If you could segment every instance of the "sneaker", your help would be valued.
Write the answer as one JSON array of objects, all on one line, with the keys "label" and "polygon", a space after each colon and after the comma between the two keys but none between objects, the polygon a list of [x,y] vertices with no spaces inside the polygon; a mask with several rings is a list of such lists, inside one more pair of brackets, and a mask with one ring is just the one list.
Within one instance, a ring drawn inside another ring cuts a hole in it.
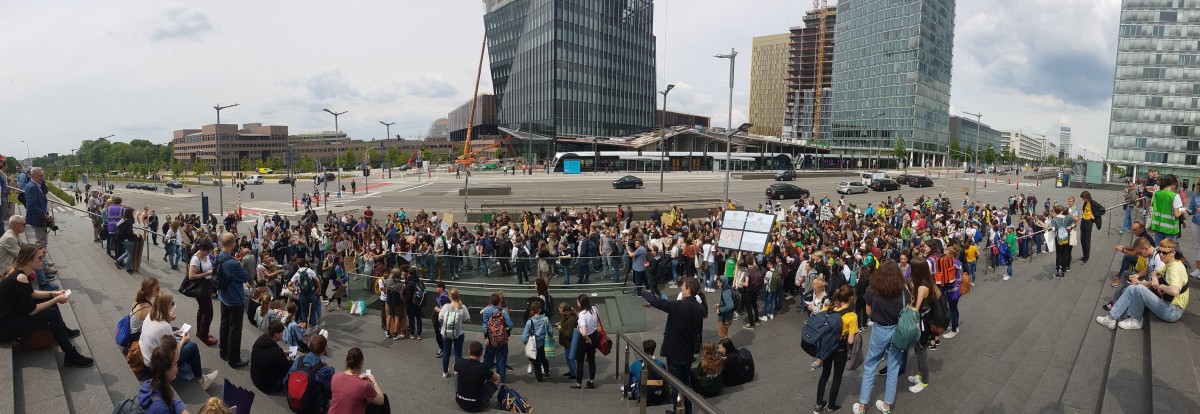
[{"label": "sneaker", "polygon": [[527,368],[527,374],[531,374],[533,373],[532,368],[533,368],[532,365],[528,365]]},{"label": "sneaker", "polygon": [[775,315],[771,314],[773,315],[769,315],[768,318],[769,320],[773,320],[775,317]]},{"label": "sneaker", "polygon": [[1122,329],[1131,330],[1136,330],[1142,328],[1142,322],[1132,318],[1127,318],[1116,325]]},{"label": "sneaker", "polygon": [[442,377],[445,378],[450,378],[450,374],[447,372],[443,372]]},{"label": "sneaker", "polygon": [[418,340],[422,340],[422,336],[420,335],[418,335],[414,337],[416,338],[414,339]]},{"label": "sneaker", "polygon": [[391,338],[394,340],[398,340],[405,339],[406,337],[405,335],[401,334],[400,335],[396,335]]},{"label": "sneaker", "polygon": [[735,312],[734,315],[733,320],[738,320],[742,317],[741,316],[739,313]]},{"label": "sneaker", "polygon": [[670,281],[668,287],[672,289],[677,288],[678,288],[676,282],[672,281],[671,283]]},{"label": "sneaker", "polygon": [[817,402],[814,407],[813,409],[813,413],[815,414],[819,414],[823,412],[824,411],[826,407],[826,403],[822,402]]},{"label": "sneaker", "polygon": [[80,355],[74,358],[69,356],[64,359],[64,365],[71,367],[84,368],[91,367],[94,363],[94,359]]},{"label": "sneaker", "polygon": [[852,413],[855,414],[862,414],[866,413],[866,408],[864,404],[858,403],[854,403],[852,406]]},{"label": "sneaker", "polygon": [[1106,311],[1111,311],[1113,307],[1113,302],[1110,302],[1103,305],[1103,309]]},{"label": "sneaker", "polygon": [[1191,277],[1200,278],[1200,269],[1194,269],[1190,274]]},{"label": "sneaker", "polygon": [[714,293],[717,291],[713,288],[707,288],[706,291],[708,293]]},{"label": "sneaker", "polygon": [[910,383],[916,384],[920,384],[921,383],[921,379],[920,374],[912,376],[908,376],[907,378]]},{"label": "sneaker", "polygon": [[767,316],[763,315],[764,316],[760,316],[759,319],[760,321],[764,321],[764,322],[769,320],[769,318]]},{"label": "sneaker", "polygon": [[435,358],[442,358],[442,351],[438,351],[435,355]]},{"label": "sneaker", "polygon": [[201,384],[202,390],[206,390],[215,383],[219,373],[220,372],[215,370],[210,373],[205,375],[201,379]]},{"label": "sneaker", "polygon": [[868,320],[867,325],[869,327],[873,326],[874,324],[874,322],[870,320]]},{"label": "sneaker", "polygon": [[877,371],[878,376],[886,376],[887,374],[887,368],[885,365],[884,367],[878,370],[878,373]]},{"label": "sneaker", "polygon": [[1002,280],[1007,281],[1011,279],[1011,276],[1005,275]]},{"label": "sneaker", "polygon": [[942,337],[947,339],[952,338],[957,335],[957,330],[948,330],[942,334]]},{"label": "sneaker", "polygon": [[923,383],[918,383],[910,387],[909,386],[909,391],[915,394],[920,392],[927,387],[927,384]]},{"label": "sneaker", "polygon": [[887,409],[883,408],[885,407],[885,403],[881,400],[877,400],[875,404],[875,407],[880,411],[885,414],[889,414],[893,411],[889,408]]},{"label": "sneaker", "polygon": [[794,296],[790,294],[785,294],[784,299],[785,300],[790,300],[795,297]]},{"label": "sneaker", "polygon": [[1105,326],[1110,329],[1116,329],[1117,322],[1108,315],[1104,315],[1102,316],[1098,316],[1096,319],[1097,322]]},{"label": "sneaker", "polygon": [[743,328],[753,330],[754,328],[754,326],[748,323],[744,324],[743,323]]}]

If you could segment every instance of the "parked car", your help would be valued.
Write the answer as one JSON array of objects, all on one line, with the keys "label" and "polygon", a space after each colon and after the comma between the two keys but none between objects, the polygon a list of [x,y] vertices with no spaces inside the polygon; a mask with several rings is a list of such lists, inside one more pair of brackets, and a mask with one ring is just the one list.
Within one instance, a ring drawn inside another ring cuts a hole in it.
[{"label": "parked car", "polygon": [[278,180],[279,185],[280,184],[294,184],[295,182],[295,178],[291,176],[288,176]]},{"label": "parked car", "polygon": [[837,192],[841,194],[866,193],[869,191],[867,186],[857,181],[840,182],[837,188]]},{"label": "parked car", "polygon": [[251,175],[243,180],[243,184],[249,185],[254,184],[263,184],[264,182],[263,176],[259,175]]},{"label": "parked car", "polygon": [[273,173],[273,170],[269,168],[261,167],[256,170],[261,174],[269,174]]},{"label": "parked car", "polygon": [[776,173],[774,177],[775,181],[791,181],[795,180],[796,176],[794,170],[783,170],[785,171],[780,171]]},{"label": "parked car", "polygon": [[317,178],[318,182],[336,181],[337,176],[334,172],[326,171],[323,176],[318,176]]},{"label": "parked car", "polygon": [[136,183],[130,182],[126,184],[125,188],[130,189],[140,189],[140,183]]},{"label": "parked car", "polygon": [[933,181],[929,178],[924,176],[916,176],[907,181],[911,187],[929,187],[933,185]]},{"label": "parked car", "polygon": [[641,178],[634,176],[630,175],[619,178],[612,183],[614,189],[627,188],[639,188],[643,187],[643,181]]},{"label": "parked car", "polygon": [[807,190],[792,184],[771,184],[765,191],[766,198],[780,200],[791,198],[801,198],[808,197],[810,193]]},{"label": "parked car", "polygon": [[870,184],[872,180],[879,179],[891,179],[891,176],[889,174],[881,172],[860,172],[860,182],[865,186]]},{"label": "parked car", "polygon": [[143,183],[140,188],[143,190],[152,191],[157,191],[157,185],[153,183]]},{"label": "parked car", "polygon": [[908,180],[909,179],[914,176],[912,176],[907,174],[901,174],[894,178],[894,182],[901,185],[906,185]]},{"label": "parked car", "polygon": [[166,185],[169,188],[181,188],[183,187],[182,183],[178,180],[176,179],[172,179],[167,182]]},{"label": "parked car", "polygon": [[901,186],[893,180],[883,179],[877,179],[873,180],[869,188],[874,191],[888,191],[899,190]]}]

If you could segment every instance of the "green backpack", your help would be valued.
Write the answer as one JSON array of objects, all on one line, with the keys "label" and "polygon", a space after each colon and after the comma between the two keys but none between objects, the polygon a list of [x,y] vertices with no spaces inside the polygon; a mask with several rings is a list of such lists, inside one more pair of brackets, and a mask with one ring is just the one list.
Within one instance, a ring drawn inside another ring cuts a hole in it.
[{"label": "green backpack", "polygon": [[902,293],[903,305],[899,318],[891,339],[892,346],[902,351],[906,351],[914,346],[920,337],[920,330],[919,325],[920,319],[917,311],[908,306],[907,295],[907,287],[905,293]]}]

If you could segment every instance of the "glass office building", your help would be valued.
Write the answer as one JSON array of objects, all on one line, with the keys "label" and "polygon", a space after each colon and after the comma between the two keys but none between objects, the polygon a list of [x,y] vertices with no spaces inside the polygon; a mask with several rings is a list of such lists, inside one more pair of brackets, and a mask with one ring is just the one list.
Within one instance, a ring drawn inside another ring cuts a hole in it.
[{"label": "glass office building", "polygon": [[1123,167],[1136,176],[1143,176],[1149,168],[1156,168],[1163,174],[1175,174],[1193,181],[1200,173],[1197,163],[1200,152],[1200,35],[1200,0],[1124,0],[1121,9],[1115,77],[1107,155],[1107,163]]},{"label": "glass office building", "polygon": [[653,33],[653,2],[649,0],[485,0],[485,26],[498,121],[500,126],[552,137],[569,135],[621,136],[652,130],[656,124],[655,37]]},{"label": "glass office building", "polygon": [[896,161],[890,158],[897,139],[903,139],[907,149],[909,165],[943,165],[947,156],[949,141],[949,111],[955,8],[955,0],[843,0],[837,6],[837,40],[834,47],[832,121],[832,136],[829,141],[832,152],[860,157],[861,166],[870,166],[869,159],[879,158],[883,167],[895,168]]}]

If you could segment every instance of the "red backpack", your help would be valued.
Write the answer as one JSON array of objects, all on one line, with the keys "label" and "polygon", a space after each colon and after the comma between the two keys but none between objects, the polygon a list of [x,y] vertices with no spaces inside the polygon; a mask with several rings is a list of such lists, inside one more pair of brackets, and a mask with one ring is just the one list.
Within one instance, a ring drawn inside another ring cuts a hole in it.
[{"label": "red backpack", "polygon": [[954,259],[952,256],[944,254],[937,258],[936,263],[937,268],[934,275],[935,283],[941,286],[947,286],[953,284],[957,277],[956,273],[956,269],[954,265]]},{"label": "red backpack", "polygon": [[508,343],[509,333],[508,328],[503,315],[503,310],[497,309],[490,317],[487,323],[487,333],[486,337],[489,345],[493,348],[500,348]]},{"label": "red backpack", "polygon": [[287,402],[289,407],[294,413],[307,414],[314,414],[318,412],[317,405],[320,384],[316,381],[316,376],[318,372],[323,366],[321,363],[308,366],[303,366],[296,370],[288,374],[287,383]]}]

